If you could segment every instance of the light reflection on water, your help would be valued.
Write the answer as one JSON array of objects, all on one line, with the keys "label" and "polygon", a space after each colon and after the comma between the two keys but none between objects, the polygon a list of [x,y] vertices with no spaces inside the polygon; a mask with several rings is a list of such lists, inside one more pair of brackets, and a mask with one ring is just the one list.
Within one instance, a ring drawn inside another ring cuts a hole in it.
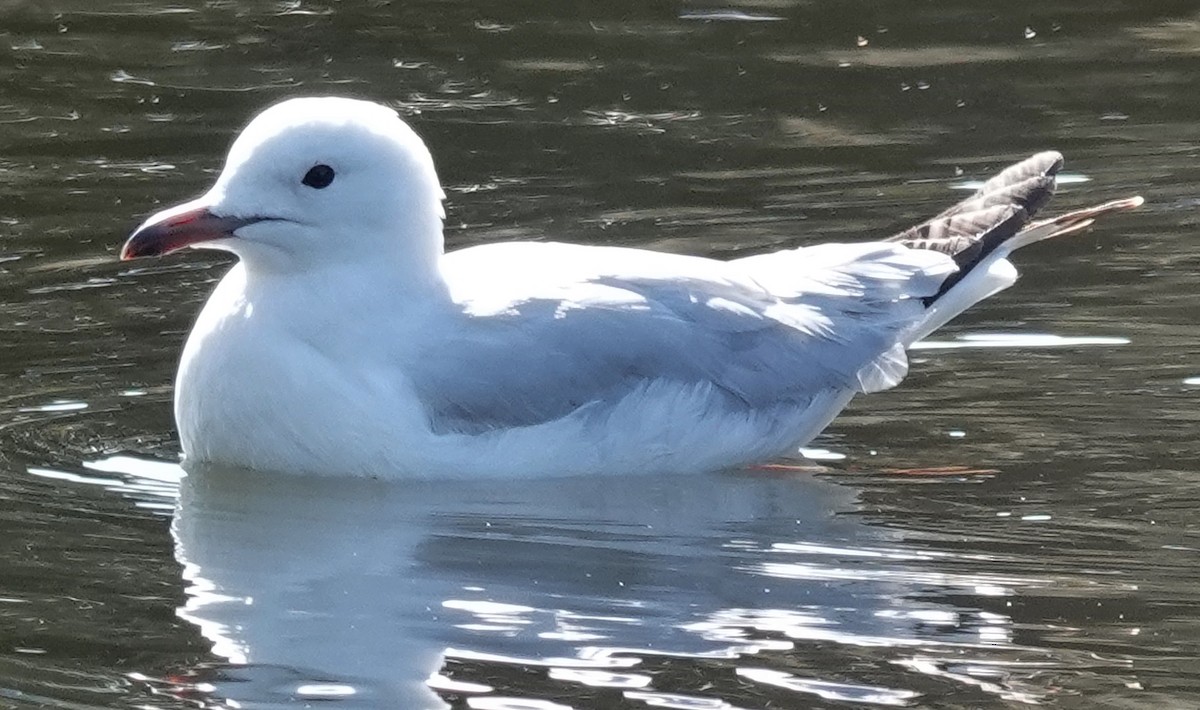
[{"label": "light reflection on water", "polygon": [[[908,706],[1188,707],[1200,704],[1197,537],[1200,340],[1196,232],[1200,225],[1194,1],[871,2],[506,3],[130,2],[104,7],[82,0],[0,3],[0,302],[0,704],[18,707],[220,707],[227,696],[279,706],[324,703],[376,708],[398,693],[422,694],[420,673],[439,668],[430,685],[459,708],[718,708]],[[432,489],[213,476],[180,482],[169,389],[184,332],[227,259],[207,253],[143,264],[118,264],[114,249],[141,217],[207,187],[234,132],[263,105],[296,93],[341,93],[390,102],[431,143],[448,195],[447,243],[454,247],[500,239],[565,239],[731,257],[821,241],[882,236],[939,210],[1006,161],[1052,147],[1069,158],[1055,208],[1141,192],[1146,207],[1069,241],[1020,254],[1021,282],[918,347],[909,379],[898,390],[858,400],[811,448],[769,470],[692,479]]]},{"label": "light reflection on water", "polygon": [[[1029,590],[1056,587],[1055,579],[1005,575],[1005,557],[926,550],[907,546],[901,533],[862,524],[851,488],[806,474],[745,473],[660,479],[639,476],[478,484],[306,479],[206,468],[185,476],[177,465],[120,456],[87,463],[87,475],[36,468],[33,475],[100,487],[154,510],[173,509],[172,532],[188,595],[177,614],[199,629],[229,666],[197,665],[190,681],[141,678],[140,683],[178,697],[191,694],[258,707],[286,706],[292,698],[337,702],[345,707],[442,707],[430,686],[475,708],[551,707],[541,700],[507,697],[496,681],[498,667],[538,675],[548,687],[579,687],[569,697],[609,689],[651,706],[688,708],[753,707],[752,697],[783,691],[794,705],[813,698],[883,706],[918,703],[930,686],[911,675],[931,677],[1007,700],[1035,703],[1048,692],[1033,680],[1044,664],[1022,659],[1039,651],[1016,640],[1013,619],[997,609]],[[868,683],[842,671],[822,676],[796,670],[795,658],[820,649],[828,669],[855,662],[875,667]],[[716,677],[688,679],[670,672],[672,659],[722,663],[728,670]],[[967,562],[973,572],[947,572],[945,563]],[[996,599],[980,607],[970,599]]]},{"label": "light reflection on water", "polygon": [[975,348],[1031,348],[1126,345],[1132,342],[1126,337],[1078,336],[1066,336],[1043,333],[967,333],[959,335],[955,340],[926,339],[911,346],[910,350],[933,350]]}]

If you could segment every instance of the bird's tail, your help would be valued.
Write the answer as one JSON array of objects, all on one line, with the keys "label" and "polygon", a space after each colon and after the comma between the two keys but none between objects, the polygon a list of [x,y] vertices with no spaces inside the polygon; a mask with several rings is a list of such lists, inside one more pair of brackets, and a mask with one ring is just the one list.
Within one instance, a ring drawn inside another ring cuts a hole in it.
[{"label": "bird's tail", "polygon": [[1140,206],[1145,201],[1140,197],[1125,198],[1043,220],[1032,221],[1034,215],[1054,194],[1057,174],[1064,162],[1061,154],[1051,151],[1037,154],[1006,169],[989,180],[973,195],[929,220],[888,239],[915,249],[927,249],[945,253],[954,259],[959,269],[944,281],[936,293],[925,298],[929,314],[911,336],[909,343],[925,336],[977,302],[1011,285],[1016,279],[1016,270],[1006,258],[1012,251],[1032,243],[1074,233],[1086,228],[1103,215]]}]

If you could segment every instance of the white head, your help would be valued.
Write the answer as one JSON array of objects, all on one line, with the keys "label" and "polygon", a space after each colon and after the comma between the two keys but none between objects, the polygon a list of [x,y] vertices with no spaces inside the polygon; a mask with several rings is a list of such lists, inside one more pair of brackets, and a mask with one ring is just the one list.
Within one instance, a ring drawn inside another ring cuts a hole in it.
[{"label": "white head", "polygon": [[270,107],[255,117],[234,142],[216,184],[203,197],[153,215],[134,232],[122,249],[122,259],[169,253],[185,246],[229,250],[243,259],[249,272],[301,272],[349,262],[383,265],[411,273],[434,273],[442,250],[442,193],[429,152],[418,135],[389,108],[372,102],[332,97],[290,99]]}]

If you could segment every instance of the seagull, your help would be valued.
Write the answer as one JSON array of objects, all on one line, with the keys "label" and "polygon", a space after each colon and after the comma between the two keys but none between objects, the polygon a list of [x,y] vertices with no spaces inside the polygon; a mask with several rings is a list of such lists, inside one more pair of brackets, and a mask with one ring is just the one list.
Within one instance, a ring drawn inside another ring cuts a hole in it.
[{"label": "seagull", "polygon": [[1019,247],[1084,230],[1098,217],[1142,205],[1142,197],[1121,199],[1038,222],[1032,217],[1051,197],[1063,159],[1056,151],[1039,153],[990,178],[974,195],[921,224],[885,240],[804,246],[727,261],[629,248],[546,242],[492,243],[446,252],[443,245],[444,195],[424,141],[390,107],[336,96],[287,99],[262,111],[235,140],[216,183],[201,197],[150,216],[124,243],[120,259],[164,255],[187,247],[225,250],[239,257],[206,302],[185,344],[175,383],[174,412],[185,461],[289,473],[405,479],[455,477],[486,478],[711,471],[747,466],[796,452],[824,429],[855,395],[893,388],[907,373],[906,348],[971,306],[1017,280],[1008,255]]}]

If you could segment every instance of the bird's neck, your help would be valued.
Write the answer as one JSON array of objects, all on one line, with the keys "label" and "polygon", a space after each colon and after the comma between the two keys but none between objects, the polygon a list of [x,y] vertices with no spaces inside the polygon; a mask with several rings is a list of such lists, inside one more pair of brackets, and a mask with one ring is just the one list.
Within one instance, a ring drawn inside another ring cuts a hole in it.
[{"label": "bird's neck", "polygon": [[368,300],[401,299],[412,302],[431,302],[448,299],[448,290],[442,275],[443,242],[440,222],[418,237],[406,234],[364,243],[357,242],[354,235],[334,235],[329,240],[332,246],[323,252],[291,251],[254,245],[253,249],[238,248],[236,243],[229,245],[239,258],[244,292],[258,300],[281,300],[299,303],[312,299],[323,302],[361,298]]},{"label": "bird's neck", "polygon": [[227,300],[243,302],[253,318],[267,318],[277,327],[289,331],[293,336],[317,342],[371,329],[373,323],[394,326],[422,320],[422,314],[443,311],[452,301],[440,270],[440,255],[428,254],[419,262],[409,253],[404,259],[382,258],[367,261],[334,259],[302,270],[257,269],[253,262],[244,262],[226,277],[230,281]]}]

